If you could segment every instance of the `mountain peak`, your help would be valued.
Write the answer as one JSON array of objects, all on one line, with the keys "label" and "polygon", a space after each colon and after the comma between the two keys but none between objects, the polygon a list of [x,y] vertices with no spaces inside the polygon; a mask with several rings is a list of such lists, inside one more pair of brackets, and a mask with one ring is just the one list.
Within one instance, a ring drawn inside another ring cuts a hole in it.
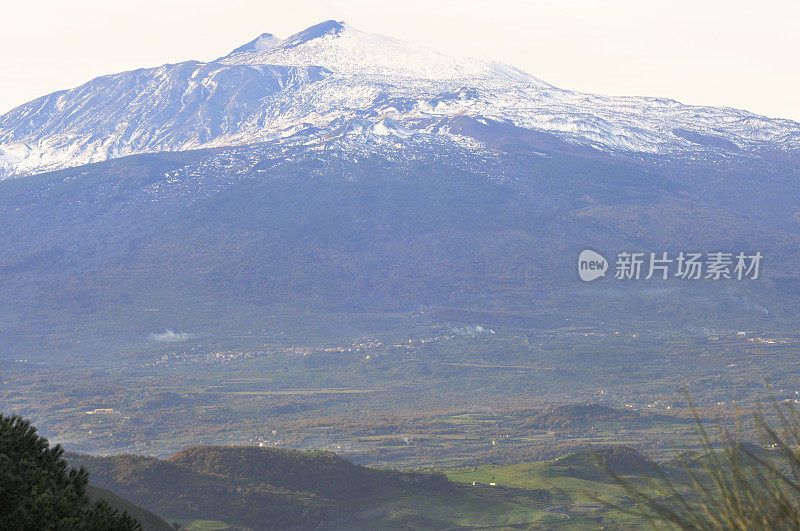
[{"label": "mountain peak", "polygon": [[238,62],[245,58],[262,55],[278,48],[282,50],[289,50],[327,36],[340,36],[347,28],[346,24],[342,21],[327,20],[292,35],[287,38],[282,39],[270,33],[263,33],[255,39],[235,49],[225,56],[221,57],[217,61],[231,62],[231,60]]},{"label": "mountain peak", "polygon": [[280,39],[271,33],[263,33],[255,39],[235,49],[231,52],[226,57],[244,53],[254,53],[261,52],[273,48],[276,44],[280,42]]},{"label": "mountain peak", "polygon": [[473,79],[477,77],[493,77],[499,75],[529,83],[537,80],[531,76],[523,75],[509,67],[501,67],[496,64],[472,59],[449,57],[419,45],[380,35],[363,32],[341,21],[329,20],[317,24],[277,42],[270,39],[270,45],[259,49],[249,44],[218,60],[224,64],[256,65],[317,66],[349,76],[376,77],[383,79]]},{"label": "mountain peak", "polygon": [[282,42],[282,47],[288,49],[308,42],[320,38],[330,35],[340,35],[345,29],[347,25],[342,21],[327,20],[308,28],[289,37]]}]

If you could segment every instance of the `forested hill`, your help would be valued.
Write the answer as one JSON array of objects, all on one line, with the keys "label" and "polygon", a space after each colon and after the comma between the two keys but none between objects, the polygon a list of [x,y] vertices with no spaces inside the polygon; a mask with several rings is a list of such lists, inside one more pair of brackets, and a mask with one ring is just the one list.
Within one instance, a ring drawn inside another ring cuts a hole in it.
[{"label": "forested hill", "polygon": [[247,447],[190,447],[165,460],[142,456],[128,455],[101,457],[72,454],[67,457],[71,465],[87,467],[94,485],[107,489],[172,521],[213,520],[233,525],[258,529],[304,527],[348,520],[371,505],[406,494],[446,494],[454,488],[444,475],[433,472],[406,472],[374,469],[354,464],[329,452]]}]

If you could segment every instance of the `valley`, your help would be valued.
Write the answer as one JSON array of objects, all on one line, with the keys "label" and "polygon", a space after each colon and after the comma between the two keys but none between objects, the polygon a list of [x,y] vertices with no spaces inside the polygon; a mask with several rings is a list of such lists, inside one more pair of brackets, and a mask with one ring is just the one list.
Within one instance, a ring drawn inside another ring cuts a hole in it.
[{"label": "valley", "polygon": [[708,336],[653,329],[573,328],[534,330],[508,326],[419,325],[417,338],[400,341],[396,332],[379,339],[373,336],[340,346],[313,345],[253,348],[264,338],[248,333],[240,349],[231,349],[229,340],[215,346],[211,337],[164,344],[113,357],[111,362],[4,361],[0,400],[42,425],[43,433],[72,450],[102,454],[129,453],[164,456],[195,444],[231,444],[330,450],[361,463],[385,466],[438,466],[551,458],[596,444],[626,443],[661,456],[669,453],[671,441],[684,441],[692,433],[682,389],[686,389],[709,419],[732,422],[731,407],[752,409],[770,392],[780,399],[798,400],[797,376],[800,368],[794,358],[797,332],[770,335],[755,331],[719,330]]}]

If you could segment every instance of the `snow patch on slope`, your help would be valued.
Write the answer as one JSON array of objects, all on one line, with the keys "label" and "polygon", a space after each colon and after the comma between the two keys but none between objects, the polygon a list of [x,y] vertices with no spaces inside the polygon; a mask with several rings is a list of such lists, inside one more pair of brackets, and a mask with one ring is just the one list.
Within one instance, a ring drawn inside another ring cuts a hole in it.
[{"label": "snow patch on slope", "polygon": [[551,87],[542,81],[512,67],[498,63],[469,59],[458,59],[447,56],[419,45],[379,35],[362,32],[343,22],[326,21],[285,39],[265,50],[227,56],[220,61],[229,64],[261,64],[321,66],[337,73],[356,78],[377,78],[384,81],[393,79],[416,80],[492,79],[497,77],[545,87]]}]

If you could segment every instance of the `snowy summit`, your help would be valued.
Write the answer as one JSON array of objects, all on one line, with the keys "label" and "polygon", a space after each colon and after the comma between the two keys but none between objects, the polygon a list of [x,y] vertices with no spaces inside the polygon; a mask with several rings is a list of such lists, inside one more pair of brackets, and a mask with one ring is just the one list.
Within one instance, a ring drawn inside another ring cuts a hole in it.
[{"label": "snowy summit", "polygon": [[449,57],[415,44],[360,31],[343,22],[326,21],[284,39],[265,33],[211,63],[191,61],[99,77],[79,87],[43,96],[0,116],[0,178],[21,176],[140,153],[245,145],[305,137],[318,143],[343,130],[349,135],[419,137],[442,135],[461,141],[466,133],[451,126],[454,118],[498,123],[552,135],[567,143],[611,152],[679,155],[709,152],[751,154],[800,151],[800,124],[789,120],[771,119],[735,109],[688,106],[669,99],[612,97],[566,91],[503,63]]}]

